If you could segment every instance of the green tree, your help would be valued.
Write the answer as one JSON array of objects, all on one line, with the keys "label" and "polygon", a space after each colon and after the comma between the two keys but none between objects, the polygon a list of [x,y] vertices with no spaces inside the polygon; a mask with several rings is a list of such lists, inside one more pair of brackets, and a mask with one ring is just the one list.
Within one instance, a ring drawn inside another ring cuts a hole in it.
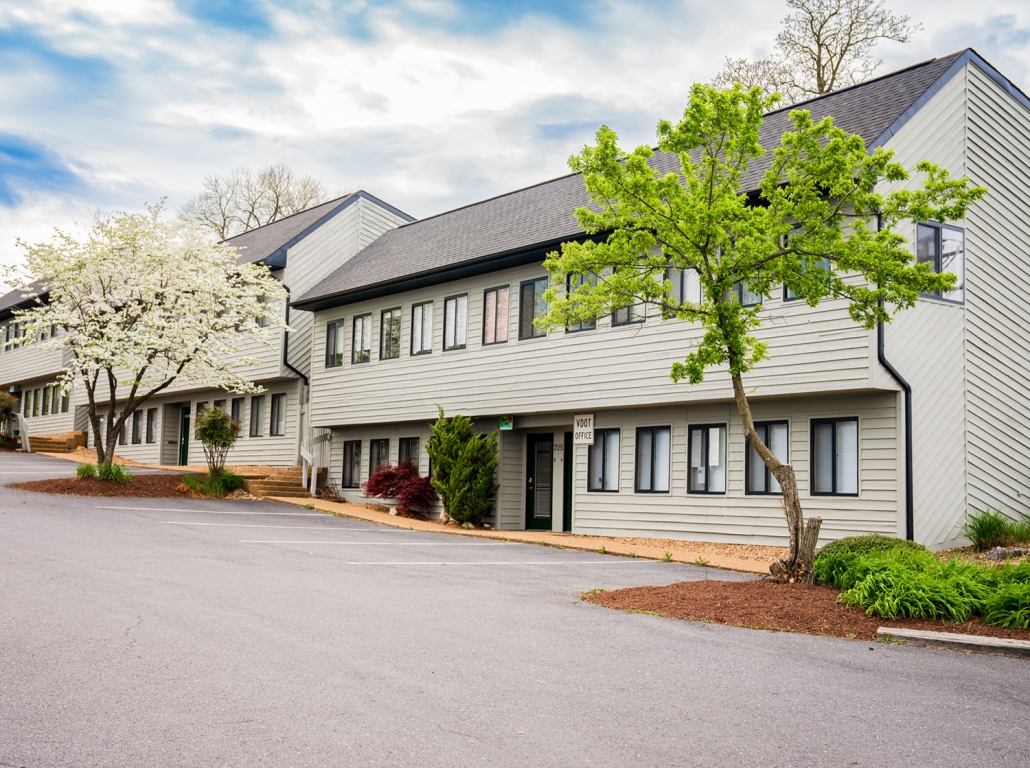
[{"label": "green tree", "polygon": [[223,473],[227,454],[235,444],[240,432],[240,423],[232,419],[230,415],[222,408],[208,408],[201,411],[196,418],[195,433],[198,440],[202,443],[208,467],[208,476],[213,477]]},{"label": "green tree", "polygon": [[[589,320],[642,301],[659,305],[666,315],[701,324],[705,334],[671,370],[672,379],[700,383],[710,367],[728,371],[746,439],[780,483],[790,537],[790,555],[772,568],[778,580],[809,582],[820,520],[814,517],[805,525],[792,466],[780,463],[755,432],[743,379],[770,351],[753,333],[769,320],[759,306],[745,307],[735,299],[738,284],[765,298],[780,284],[814,308],[825,299],[845,299],[852,319],[868,329],[915,304],[921,292],[946,291],[956,285],[953,273],[936,274],[915,261],[906,239],[895,230],[904,221],[962,219],[968,206],[987,192],[964,179],[951,179],[945,169],[924,161],[916,166],[923,179],[918,189],[880,193],[877,186],[909,179],[909,174],[883,147],[868,152],[862,138],[837,128],[831,116],[815,122],[804,109],[791,112],[791,127],[773,150],[756,199],[741,184],[751,164],[765,153],[758,138],[764,112],[775,105],[779,96],[763,97],[760,88],[721,90],[695,84],[681,121],[658,123],[658,148],[679,158],[680,172],[661,173],[651,168],[652,149],[643,145],[629,154],[619,149],[615,132],[604,126],[596,133],[597,142],[569,160],[572,170],[582,174],[593,205],[575,211],[580,225],[592,239],[565,243],[544,262],[553,279],[547,295],[550,310],[541,323],[552,328]],[[700,301],[678,295],[669,276],[679,270],[694,274],[700,285]]]},{"label": "green tree", "polygon": [[430,426],[434,434],[425,445],[433,467],[432,487],[440,494],[446,514],[460,523],[477,522],[489,513],[498,487],[494,480],[498,462],[498,434],[496,430],[488,436],[476,431],[470,418],[460,414],[446,419],[442,406],[438,406],[439,418]]}]

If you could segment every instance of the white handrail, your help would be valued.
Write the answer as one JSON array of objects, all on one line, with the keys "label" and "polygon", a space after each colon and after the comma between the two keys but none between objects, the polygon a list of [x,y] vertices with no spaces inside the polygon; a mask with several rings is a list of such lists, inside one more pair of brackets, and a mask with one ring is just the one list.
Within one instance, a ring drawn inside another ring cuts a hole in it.
[{"label": "white handrail", "polygon": [[14,414],[17,420],[20,440],[21,440],[21,447],[24,452],[31,453],[28,425],[24,417],[21,413]]},{"label": "white handrail", "polygon": [[[317,478],[318,468],[317,463],[313,449],[322,443],[331,440],[331,432],[326,432],[315,437],[307,438],[302,442],[300,452],[302,463],[302,486],[310,489],[311,496],[315,498],[317,491]],[[308,469],[309,465],[311,469],[311,473],[310,484],[308,480]]]}]

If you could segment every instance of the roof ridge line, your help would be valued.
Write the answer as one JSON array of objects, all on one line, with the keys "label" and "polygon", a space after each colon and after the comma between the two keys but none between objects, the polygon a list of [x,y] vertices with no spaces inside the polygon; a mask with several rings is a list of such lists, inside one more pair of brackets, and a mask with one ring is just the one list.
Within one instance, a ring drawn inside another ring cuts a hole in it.
[{"label": "roof ridge line", "polygon": [[341,202],[352,197],[362,191],[356,190],[323,202],[288,215],[276,220],[245,231],[233,236],[220,241],[219,243],[226,243],[231,240],[274,225],[305,213],[308,213],[320,207],[328,205],[335,202]]}]

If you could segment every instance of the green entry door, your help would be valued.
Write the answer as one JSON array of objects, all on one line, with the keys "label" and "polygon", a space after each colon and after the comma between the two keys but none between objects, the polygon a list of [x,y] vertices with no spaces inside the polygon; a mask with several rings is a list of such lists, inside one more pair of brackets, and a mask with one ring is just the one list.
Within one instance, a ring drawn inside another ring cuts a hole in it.
[{"label": "green entry door", "polygon": [[189,443],[191,414],[190,405],[181,407],[179,451],[179,465],[186,466],[189,462]]},{"label": "green entry door", "polygon": [[526,529],[552,530],[553,434],[527,435],[527,469],[526,506],[527,512]]}]

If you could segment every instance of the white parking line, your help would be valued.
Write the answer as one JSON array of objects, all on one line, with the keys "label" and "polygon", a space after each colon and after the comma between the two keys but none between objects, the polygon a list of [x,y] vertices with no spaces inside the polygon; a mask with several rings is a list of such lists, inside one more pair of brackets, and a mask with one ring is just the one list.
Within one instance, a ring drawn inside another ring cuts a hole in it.
[{"label": "white parking line", "polygon": [[376,530],[371,528],[350,528],[323,526],[299,526],[277,525],[237,524],[207,523],[184,521],[157,521],[161,524],[214,527],[255,528],[290,529],[324,530],[327,531],[364,531],[371,532]]},{"label": "white parking line", "polygon": [[160,512],[193,513],[237,515],[263,515],[286,516],[305,516],[332,517],[332,515],[325,513],[309,512],[305,513],[283,512],[259,512],[200,510],[195,510],[176,508],[123,507],[121,506],[94,506],[95,509]]},{"label": "white parking line", "polygon": [[492,566],[546,565],[551,566],[578,566],[585,565],[590,566],[601,565],[657,563],[659,561],[639,560],[628,560],[624,558],[613,558],[609,561],[592,561],[572,562],[550,561],[484,561],[472,562],[450,561],[433,562],[421,561],[404,562],[390,561],[377,562],[363,561],[346,561],[346,565],[397,566],[420,566],[424,565],[439,566],[457,565]]},{"label": "white parking line", "polygon": [[520,545],[522,542],[467,542],[463,541],[447,542],[386,542],[364,541],[304,541],[282,540],[238,540],[242,543],[290,544],[307,545],[364,545],[387,546],[487,546]]}]

